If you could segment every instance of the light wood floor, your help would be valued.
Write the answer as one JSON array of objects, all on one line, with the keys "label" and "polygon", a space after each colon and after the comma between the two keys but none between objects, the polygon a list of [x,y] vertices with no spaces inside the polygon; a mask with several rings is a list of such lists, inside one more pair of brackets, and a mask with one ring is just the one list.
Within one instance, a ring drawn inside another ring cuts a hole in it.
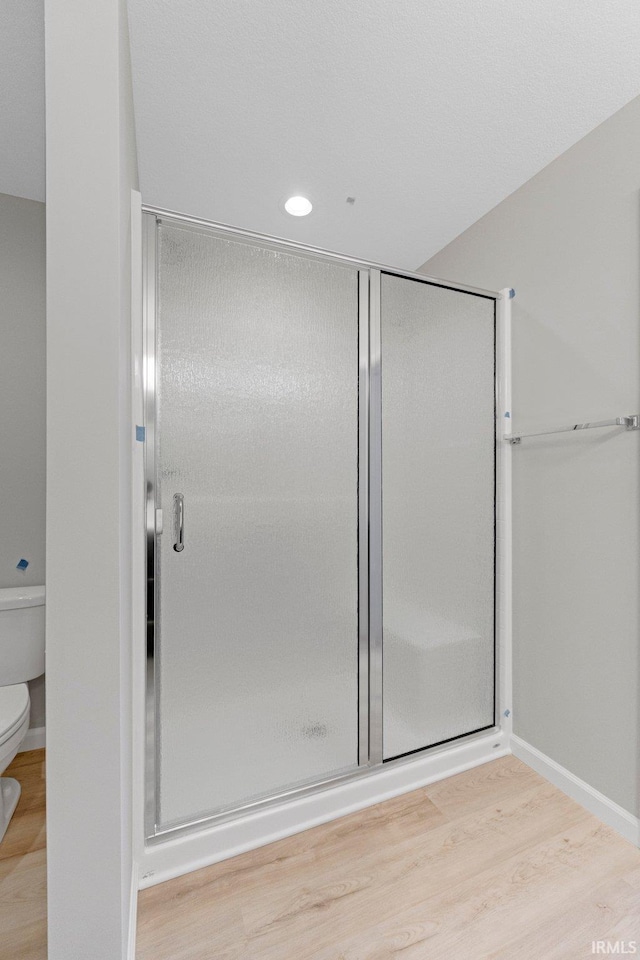
[{"label": "light wood floor", "polygon": [[17,808],[0,845],[0,960],[46,960],[46,870],[44,750],[35,750],[18,755],[3,775],[17,778],[23,787]]},{"label": "light wood floor", "polygon": [[581,808],[515,758],[507,757],[332,823],[140,892],[137,960],[457,960],[584,960],[593,956],[592,940],[640,940],[640,851]]},{"label": "light wood floor", "polygon": [[[591,941],[640,940],[640,852],[511,756],[272,845],[142,892],[139,899],[138,960],[449,960],[584,960],[592,956]],[[17,777],[24,787],[20,803],[0,848],[0,960],[46,960],[46,896],[43,750],[19,755],[6,773]]]}]

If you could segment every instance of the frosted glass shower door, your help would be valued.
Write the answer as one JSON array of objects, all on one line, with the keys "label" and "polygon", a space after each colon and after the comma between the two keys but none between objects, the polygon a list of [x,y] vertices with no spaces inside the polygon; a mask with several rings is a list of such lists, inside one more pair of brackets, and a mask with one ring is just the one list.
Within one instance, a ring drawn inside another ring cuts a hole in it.
[{"label": "frosted glass shower door", "polygon": [[162,532],[156,536],[155,602],[156,818],[160,828],[188,822],[351,769],[358,763],[358,269],[163,221],[157,227],[155,500],[162,513]]},{"label": "frosted glass shower door", "polygon": [[494,724],[495,388],[494,381],[495,335],[494,300],[383,273],[381,277],[382,493],[383,758],[390,759],[488,727]]}]

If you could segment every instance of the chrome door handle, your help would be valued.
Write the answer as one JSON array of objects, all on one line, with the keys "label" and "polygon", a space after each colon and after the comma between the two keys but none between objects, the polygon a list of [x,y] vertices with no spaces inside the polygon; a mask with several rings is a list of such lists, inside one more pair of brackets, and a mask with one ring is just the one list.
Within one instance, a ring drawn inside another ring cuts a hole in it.
[{"label": "chrome door handle", "polygon": [[184,548],[184,498],[182,494],[174,494],[173,500],[174,512],[174,536],[175,540],[173,548],[175,552],[181,552]]}]

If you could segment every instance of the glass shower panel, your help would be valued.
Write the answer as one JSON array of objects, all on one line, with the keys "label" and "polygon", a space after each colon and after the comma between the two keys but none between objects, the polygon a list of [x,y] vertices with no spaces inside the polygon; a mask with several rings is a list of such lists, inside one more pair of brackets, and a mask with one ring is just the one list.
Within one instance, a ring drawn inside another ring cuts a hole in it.
[{"label": "glass shower panel", "polygon": [[493,300],[383,273],[381,280],[383,563],[383,758],[390,759],[488,727],[494,724],[494,606],[495,408],[494,401],[495,325]]},{"label": "glass shower panel", "polygon": [[355,767],[358,762],[358,586],[357,545],[358,485],[358,273],[353,268],[163,222],[157,232],[156,498],[164,520],[156,551],[156,754],[159,827],[183,823]]}]

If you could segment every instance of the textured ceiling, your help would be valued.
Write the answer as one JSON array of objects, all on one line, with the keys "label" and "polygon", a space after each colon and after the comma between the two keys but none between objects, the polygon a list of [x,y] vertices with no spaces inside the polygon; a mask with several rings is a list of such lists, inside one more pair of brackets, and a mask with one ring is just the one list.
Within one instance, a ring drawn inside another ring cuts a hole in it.
[{"label": "textured ceiling", "polygon": [[[628,0],[366,0],[129,0],[135,97],[142,188],[145,202],[409,268],[416,267],[562,152],[640,92],[640,3]],[[44,200],[44,71],[43,0],[1,0],[0,11],[0,192]],[[308,218],[293,219],[282,211],[282,202],[293,193],[306,193],[316,205]]]},{"label": "textured ceiling", "polygon": [[[634,0],[248,0],[129,0],[135,99],[142,192],[147,203],[404,267],[415,268],[562,152],[640,92],[640,2]],[[309,218],[291,218],[280,209],[281,202],[295,192],[310,196],[315,208]]]},{"label": "textured ceiling", "polygon": [[44,104],[44,23],[43,0],[0,0],[0,192],[37,200],[44,200],[45,181],[44,164],[45,113]]}]

